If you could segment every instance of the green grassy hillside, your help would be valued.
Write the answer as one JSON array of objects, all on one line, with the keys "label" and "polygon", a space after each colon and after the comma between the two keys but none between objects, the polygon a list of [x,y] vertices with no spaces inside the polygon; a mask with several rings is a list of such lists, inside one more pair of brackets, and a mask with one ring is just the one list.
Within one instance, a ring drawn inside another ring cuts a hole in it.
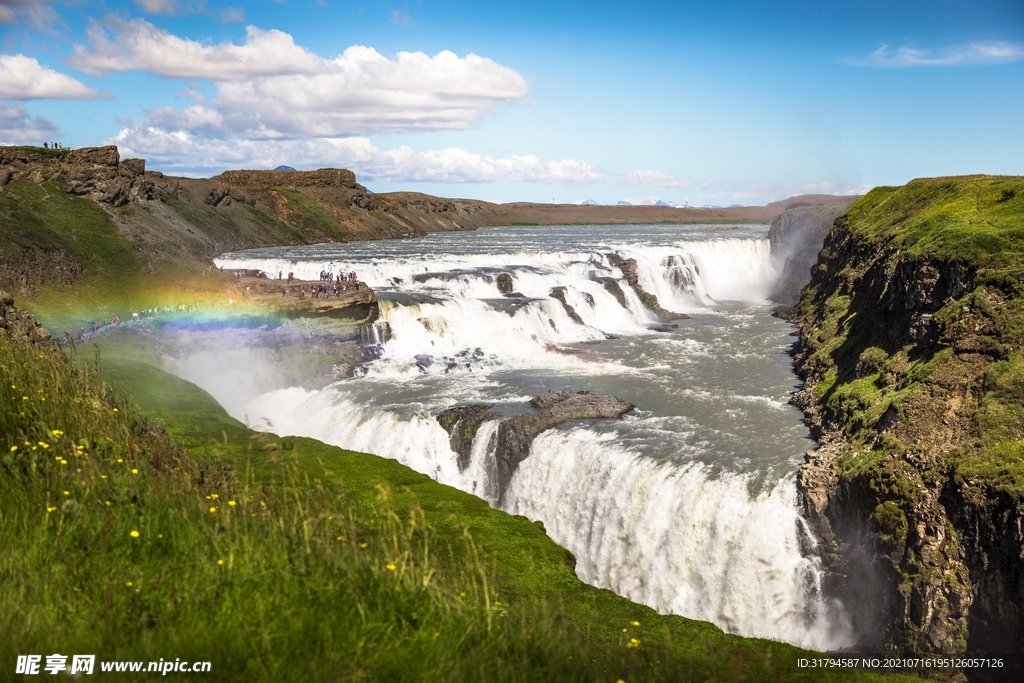
[{"label": "green grassy hillside", "polygon": [[315,441],[252,432],[230,417],[201,389],[137,361],[104,359],[98,365],[114,391],[96,375],[51,349],[0,339],[0,373],[5,398],[0,409],[0,541],[5,549],[0,561],[0,662],[13,662],[15,654],[37,652],[98,653],[101,660],[155,660],[169,657],[212,662],[215,680],[264,681],[536,681],[875,680],[868,674],[800,670],[795,662],[806,653],[784,644],[725,635],[712,625],[659,614],[605,591],[586,586],[575,577],[569,556],[530,521],[493,510],[477,498],[441,485],[391,460],[330,447]]}]

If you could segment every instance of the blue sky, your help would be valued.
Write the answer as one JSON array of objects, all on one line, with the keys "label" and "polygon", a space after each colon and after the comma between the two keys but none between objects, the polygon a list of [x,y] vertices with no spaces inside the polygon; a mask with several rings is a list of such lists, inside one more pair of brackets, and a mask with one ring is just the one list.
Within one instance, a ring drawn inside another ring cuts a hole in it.
[{"label": "blue sky", "polygon": [[190,0],[72,1],[0,0],[0,142],[34,144],[58,139],[71,146],[118,143],[124,156],[144,156],[150,168],[176,174],[209,176],[229,168],[347,166],[374,191],[407,190],[501,201],[663,201],[701,205],[758,204],[804,192],[850,193],[923,176],[977,173],[1024,174],[1024,3],[1019,0],[872,2],[434,2],[261,1],[249,3]]}]

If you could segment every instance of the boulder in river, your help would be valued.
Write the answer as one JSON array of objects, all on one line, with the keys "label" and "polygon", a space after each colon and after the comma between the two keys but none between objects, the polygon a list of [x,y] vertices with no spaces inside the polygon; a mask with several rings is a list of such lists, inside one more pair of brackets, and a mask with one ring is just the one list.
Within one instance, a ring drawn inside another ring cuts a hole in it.
[{"label": "boulder in river", "polygon": [[450,408],[437,415],[437,420],[450,436],[450,442],[452,449],[457,455],[457,461],[460,471],[464,471],[470,463],[473,441],[482,423],[487,420],[497,418],[495,414],[490,411],[490,406],[481,404]]},{"label": "boulder in river", "polygon": [[545,392],[531,400],[531,404],[538,412],[524,414],[504,420],[498,427],[495,455],[498,477],[499,496],[503,496],[518,465],[528,456],[532,442],[537,435],[568,420],[608,418],[619,418],[636,406],[615,397],[586,391],[576,392],[562,389]]},{"label": "boulder in river", "polygon": [[[529,402],[536,411],[505,419],[499,424],[496,436],[495,456],[499,499],[503,496],[518,465],[528,456],[532,442],[538,434],[569,420],[620,418],[636,406],[630,403],[612,396],[585,391],[576,392],[562,389],[544,392]],[[460,472],[469,465],[474,439],[482,423],[498,417],[490,410],[490,406],[478,404],[451,408],[437,415],[437,420],[450,436],[450,443],[457,456]]]}]

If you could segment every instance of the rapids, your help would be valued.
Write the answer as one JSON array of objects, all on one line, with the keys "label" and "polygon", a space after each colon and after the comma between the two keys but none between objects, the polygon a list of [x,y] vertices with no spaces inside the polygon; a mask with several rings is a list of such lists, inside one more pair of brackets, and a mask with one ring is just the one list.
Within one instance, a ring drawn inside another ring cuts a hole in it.
[{"label": "rapids", "polygon": [[[551,537],[577,555],[579,578],[662,611],[710,621],[730,632],[785,641],[821,651],[853,644],[842,605],[822,595],[819,562],[796,504],[795,476],[803,453],[814,445],[789,399],[797,384],[787,352],[792,326],[771,316],[767,296],[775,278],[765,226],[550,226],[487,228],[469,233],[438,233],[424,239],[251,250],[222,255],[218,266],[288,272],[314,281],[321,269],[354,271],[378,293],[383,320],[364,331],[364,342],[375,345],[377,358],[361,367],[357,375],[314,392],[292,387],[253,396],[228,375],[184,363],[182,375],[210,391],[236,417],[258,429],[312,437],[350,449],[388,456],[497,505],[492,438],[498,421],[485,422],[475,437],[470,465],[462,472],[436,414],[450,406],[487,402],[501,416],[524,412],[529,398],[551,388],[587,389],[629,400],[639,408],[621,420],[568,423],[539,435],[499,505],[508,512],[542,520]],[[690,315],[669,331],[653,331],[654,318],[606,255],[612,252],[637,261],[640,285],[666,309]],[[509,273],[517,299],[500,295],[496,277]],[[606,286],[609,278],[619,283],[625,307]],[[559,287],[574,315],[551,295]]]}]

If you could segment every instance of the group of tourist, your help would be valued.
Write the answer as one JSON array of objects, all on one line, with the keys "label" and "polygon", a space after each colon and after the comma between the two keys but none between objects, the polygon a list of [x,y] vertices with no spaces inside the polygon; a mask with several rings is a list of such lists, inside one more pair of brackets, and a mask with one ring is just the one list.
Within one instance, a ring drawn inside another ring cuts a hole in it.
[{"label": "group of tourist", "polygon": [[320,281],[329,282],[333,280],[338,283],[347,282],[357,282],[357,275],[355,271],[351,271],[347,273],[339,270],[336,279],[332,271],[325,270],[320,272]]},{"label": "group of tourist", "polygon": [[360,283],[354,278],[355,273],[351,273],[352,277],[351,280],[343,279],[344,275],[339,275],[339,278],[333,282],[330,286],[317,284],[311,287],[311,294],[312,298],[321,298],[321,294],[325,298],[329,298],[332,294],[336,297],[340,297],[341,293],[346,292],[351,285],[354,290],[358,291],[360,287]]},{"label": "group of tourist", "polygon": [[53,149],[57,149],[64,150],[62,142],[44,142],[43,144],[44,148]]}]

